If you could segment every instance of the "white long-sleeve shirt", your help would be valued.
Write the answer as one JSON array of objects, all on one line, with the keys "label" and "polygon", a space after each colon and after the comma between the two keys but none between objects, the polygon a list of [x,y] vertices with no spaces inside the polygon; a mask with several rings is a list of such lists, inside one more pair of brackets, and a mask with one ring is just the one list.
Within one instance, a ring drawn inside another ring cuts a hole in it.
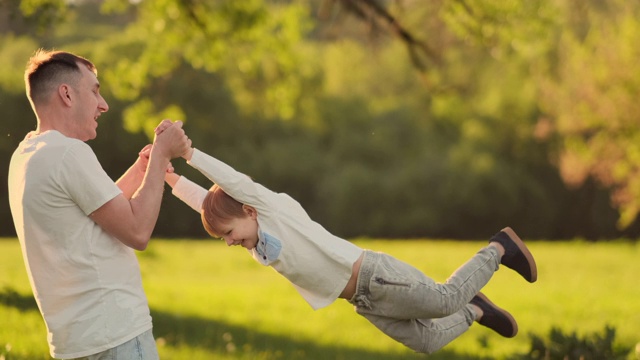
[{"label": "white long-sleeve shirt", "polygon": [[[201,172],[220,187],[229,195],[241,203],[252,206],[257,210],[258,232],[259,241],[256,247],[250,251],[255,260],[266,266],[270,266],[288,279],[307,302],[315,309],[325,307],[337,299],[351,277],[353,265],[362,253],[362,249],[348,241],[333,235],[311,219],[299,203],[286,194],[273,192],[222,162],[194,148],[193,156],[188,163]],[[181,176],[173,188],[173,194],[200,213],[207,190]]]}]

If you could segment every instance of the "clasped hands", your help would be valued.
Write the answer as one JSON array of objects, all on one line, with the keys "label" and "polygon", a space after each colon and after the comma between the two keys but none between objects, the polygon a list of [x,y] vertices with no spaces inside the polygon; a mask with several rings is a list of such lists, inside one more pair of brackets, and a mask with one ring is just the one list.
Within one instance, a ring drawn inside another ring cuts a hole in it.
[{"label": "clasped hands", "polygon": [[155,136],[153,144],[146,145],[139,153],[138,161],[140,169],[143,173],[146,169],[151,153],[154,148],[169,160],[166,171],[171,174],[174,170],[170,160],[175,158],[182,157],[189,160],[193,151],[191,140],[187,136],[182,128],[183,124],[181,120],[175,121],[165,119],[160,122],[154,130]]}]

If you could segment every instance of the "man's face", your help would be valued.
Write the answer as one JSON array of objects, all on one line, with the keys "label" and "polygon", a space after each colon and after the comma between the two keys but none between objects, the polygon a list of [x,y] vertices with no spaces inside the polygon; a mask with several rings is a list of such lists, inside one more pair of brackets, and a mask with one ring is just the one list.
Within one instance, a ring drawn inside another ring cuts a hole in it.
[{"label": "man's face", "polygon": [[82,75],[76,86],[71,87],[74,94],[73,111],[73,115],[75,138],[85,141],[90,140],[95,138],[97,134],[96,130],[98,125],[97,120],[101,113],[108,111],[108,105],[100,93],[100,85],[96,75],[85,66],[81,64],[80,65]]}]

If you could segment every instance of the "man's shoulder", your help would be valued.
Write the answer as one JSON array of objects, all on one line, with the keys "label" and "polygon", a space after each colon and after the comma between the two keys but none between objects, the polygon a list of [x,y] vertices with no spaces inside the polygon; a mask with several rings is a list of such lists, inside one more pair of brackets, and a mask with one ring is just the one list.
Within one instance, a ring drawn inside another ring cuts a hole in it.
[{"label": "man's shoulder", "polygon": [[89,145],[78,139],[68,137],[57,131],[53,130],[50,130],[40,134],[31,132],[25,136],[24,140],[20,143],[19,148],[32,148],[35,150],[46,150],[50,151],[55,148],[62,149],[75,148],[92,151]]},{"label": "man's shoulder", "polygon": [[90,149],[89,145],[83,141],[78,139],[66,136],[56,131],[50,131],[42,135],[44,136],[43,140],[53,145],[60,145],[70,147],[75,147],[86,148]]},{"label": "man's shoulder", "polygon": [[92,148],[85,142],[77,139],[65,136],[57,132],[50,134],[44,134],[48,136],[42,139],[43,150],[57,154],[63,158],[75,157],[85,158],[87,156],[94,157],[95,155]]},{"label": "man's shoulder", "polygon": [[74,168],[78,166],[84,166],[98,161],[96,156],[91,147],[83,141],[73,138],[67,137],[58,132],[52,132],[50,131],[29,139],[25,139],[16,152],[22,154],[28,163],[35,165],[42,166],[50,170],[57,169],[57,171],[68,171],[69,167]]}]

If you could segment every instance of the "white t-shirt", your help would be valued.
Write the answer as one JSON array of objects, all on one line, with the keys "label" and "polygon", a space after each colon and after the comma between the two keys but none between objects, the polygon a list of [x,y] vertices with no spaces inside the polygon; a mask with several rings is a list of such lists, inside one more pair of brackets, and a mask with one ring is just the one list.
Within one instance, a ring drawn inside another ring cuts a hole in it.
[{"label": "white t-shirt", "polygon": [[[287,278],[310,305],[315,309],[325,307],[337,299],[351,277],[353,265],[363,250],[350,242],[335,236],[311,219],[299,203],[286,194],[273,192],[222,162],[195,149],[189,164],[200,171],[232,197],[241,203],[252,206],[257,210],[258,231],[259,241],[257,247],[251,250],[254,259],[264,265],[270,266]],[[200,212],[207,191],[182,176],[174,186],[173,194]]]},{"label": "white t-shirt", "polygon": [[119,345],[152,328],[152,324],[146,297],[143,290],[138,262],[134,251],[102,230],[88,215],[122,192],[102,168],[90,147],[80,140],[69,138],[56,131],[48,131],[39,135],[29,133],[13,154],[9,170],[9,191],[11,211],[34,295],[46,324],[51,356],[58,358],[71,358],[87,356]]}]

